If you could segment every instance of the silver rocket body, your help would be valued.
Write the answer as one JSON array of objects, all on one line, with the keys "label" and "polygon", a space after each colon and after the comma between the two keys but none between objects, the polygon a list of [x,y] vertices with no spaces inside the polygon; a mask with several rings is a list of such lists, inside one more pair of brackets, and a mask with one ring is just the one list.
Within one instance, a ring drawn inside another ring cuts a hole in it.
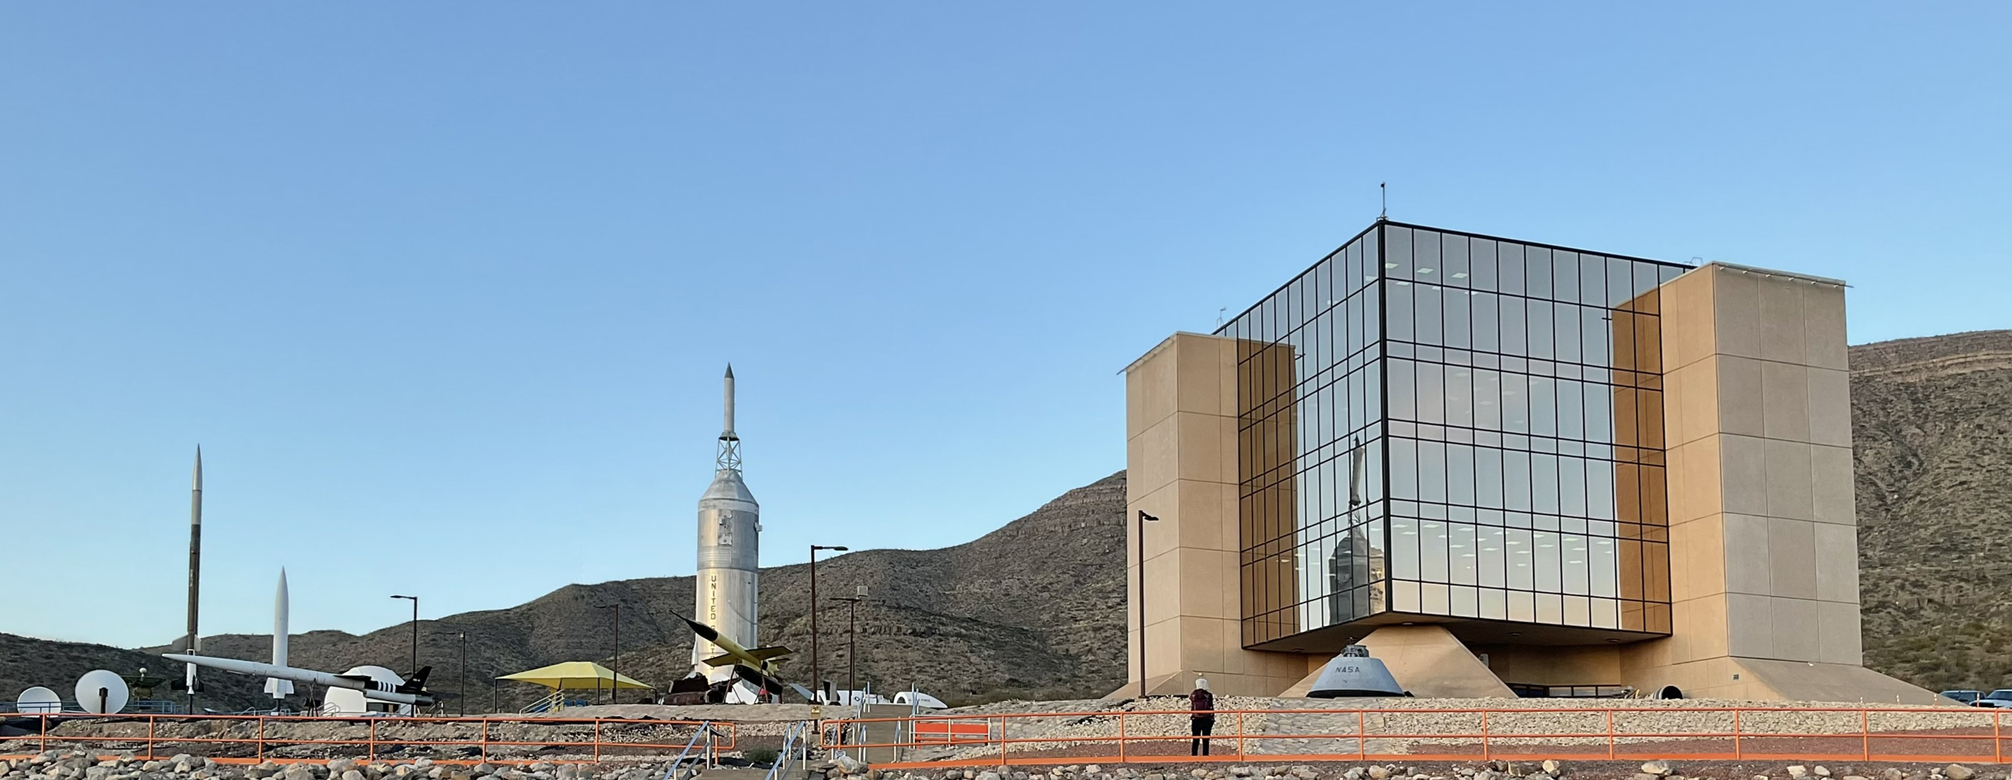
[{"label": "silver rocket body", "polygon": [[[697,543],[696,618],[742,647],[757,647],[758,620],[759,506],[742,479],[739,440],[734,431],[734,379],[730,366],[725,377],[725,428],[721,435],[715,477],[698,503]],[[712,667],[700,662],[724,652],[710,641],[695,638],[692,661],[694,671],[716,682],[734,677],[732,666]]]},{"label": "silver rocket body", "polygon": [[[282,569],[277,585],[272,646],[272,666],[283,668],[288,667],[289,614],[290,610],[288,587],[284,569]],[[264,689],[273,699],[281,699],[294,692],[293,680],[277,677],[268,677]]]}]

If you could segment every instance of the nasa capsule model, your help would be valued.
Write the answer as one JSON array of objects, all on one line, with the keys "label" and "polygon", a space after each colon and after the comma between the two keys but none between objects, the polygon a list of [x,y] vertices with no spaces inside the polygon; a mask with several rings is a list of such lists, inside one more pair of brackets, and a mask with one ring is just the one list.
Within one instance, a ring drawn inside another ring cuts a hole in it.
[{"label": "nasa capsule model", "polygon": [[1307,695],[1311,698],[1382,697],[1400,697],[1408,695],[1397,683],[1383,662],[1369,656],[1368,647],[1359,644],[1346,646],[1342,654],[1328,661]]}]

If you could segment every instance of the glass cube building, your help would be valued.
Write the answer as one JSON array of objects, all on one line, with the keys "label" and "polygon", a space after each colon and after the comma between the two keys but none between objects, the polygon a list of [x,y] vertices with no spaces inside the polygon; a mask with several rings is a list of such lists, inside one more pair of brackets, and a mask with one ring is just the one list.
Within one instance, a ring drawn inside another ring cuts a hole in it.
[{"label": "glass cube building", "polygon": [[1672,632],[1660,289],[1688,266],[1380,220],[1216,332],[1236,344],[1236,460],[1241,645],[1252,650],[1334,651],[1381,625],[1444,622],[1466,642],[1512,641],[1570,644],[1644,640]]}]

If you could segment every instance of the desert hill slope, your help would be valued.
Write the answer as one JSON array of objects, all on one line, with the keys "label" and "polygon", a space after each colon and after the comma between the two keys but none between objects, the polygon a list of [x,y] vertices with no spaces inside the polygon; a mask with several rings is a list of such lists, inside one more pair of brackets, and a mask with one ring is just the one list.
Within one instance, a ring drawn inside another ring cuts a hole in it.
[{"label": "desert hill slope", "polygon": [[1852,394],[1864,641],[1867,666],[1934,690],[1956,687],[1989,689],[2012,685],[2012,550],[2007,534],[2012,531],[2012,331],[1985,331],[1871,344],[1852,348]]}]

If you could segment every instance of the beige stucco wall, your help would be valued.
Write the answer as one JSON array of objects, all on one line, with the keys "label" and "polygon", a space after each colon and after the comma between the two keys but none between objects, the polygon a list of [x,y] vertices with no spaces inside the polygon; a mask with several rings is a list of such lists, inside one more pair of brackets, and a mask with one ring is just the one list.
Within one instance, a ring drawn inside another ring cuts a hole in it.
[{"label": "beige stucco wall", "polygon": [[1242,648],[1238,569],[1238,502],[1236,356],[1234,339],[1178,332],[1127,368],[1128,511],[1127,516],[1128,686],[1115,694],[1137,694],[1139,690],[1139,511],[1160,518],[1144,528],[1146,678],[1151,694],[1187,693],[1198,675],[1208,677],[1215,692],[1230,695],[1272,695],[1304,677],[1308,662],[1302,655],[1247,651]]},{"label": "beige stucco wall", "polygon": [[1694,695],[1726,695],[1741,698],[1804,698],[1795,690],[1775,690],[1737,658],[1857,668],[1862,662],[1843,285],[1837,282],[1711,263],[1685,274],[1662,287],[1662,320],[1672,571],[1673,633],[1670,638],[1628,646],[1622,654],[1623,678],[1637,688],[1675,684]]}]

